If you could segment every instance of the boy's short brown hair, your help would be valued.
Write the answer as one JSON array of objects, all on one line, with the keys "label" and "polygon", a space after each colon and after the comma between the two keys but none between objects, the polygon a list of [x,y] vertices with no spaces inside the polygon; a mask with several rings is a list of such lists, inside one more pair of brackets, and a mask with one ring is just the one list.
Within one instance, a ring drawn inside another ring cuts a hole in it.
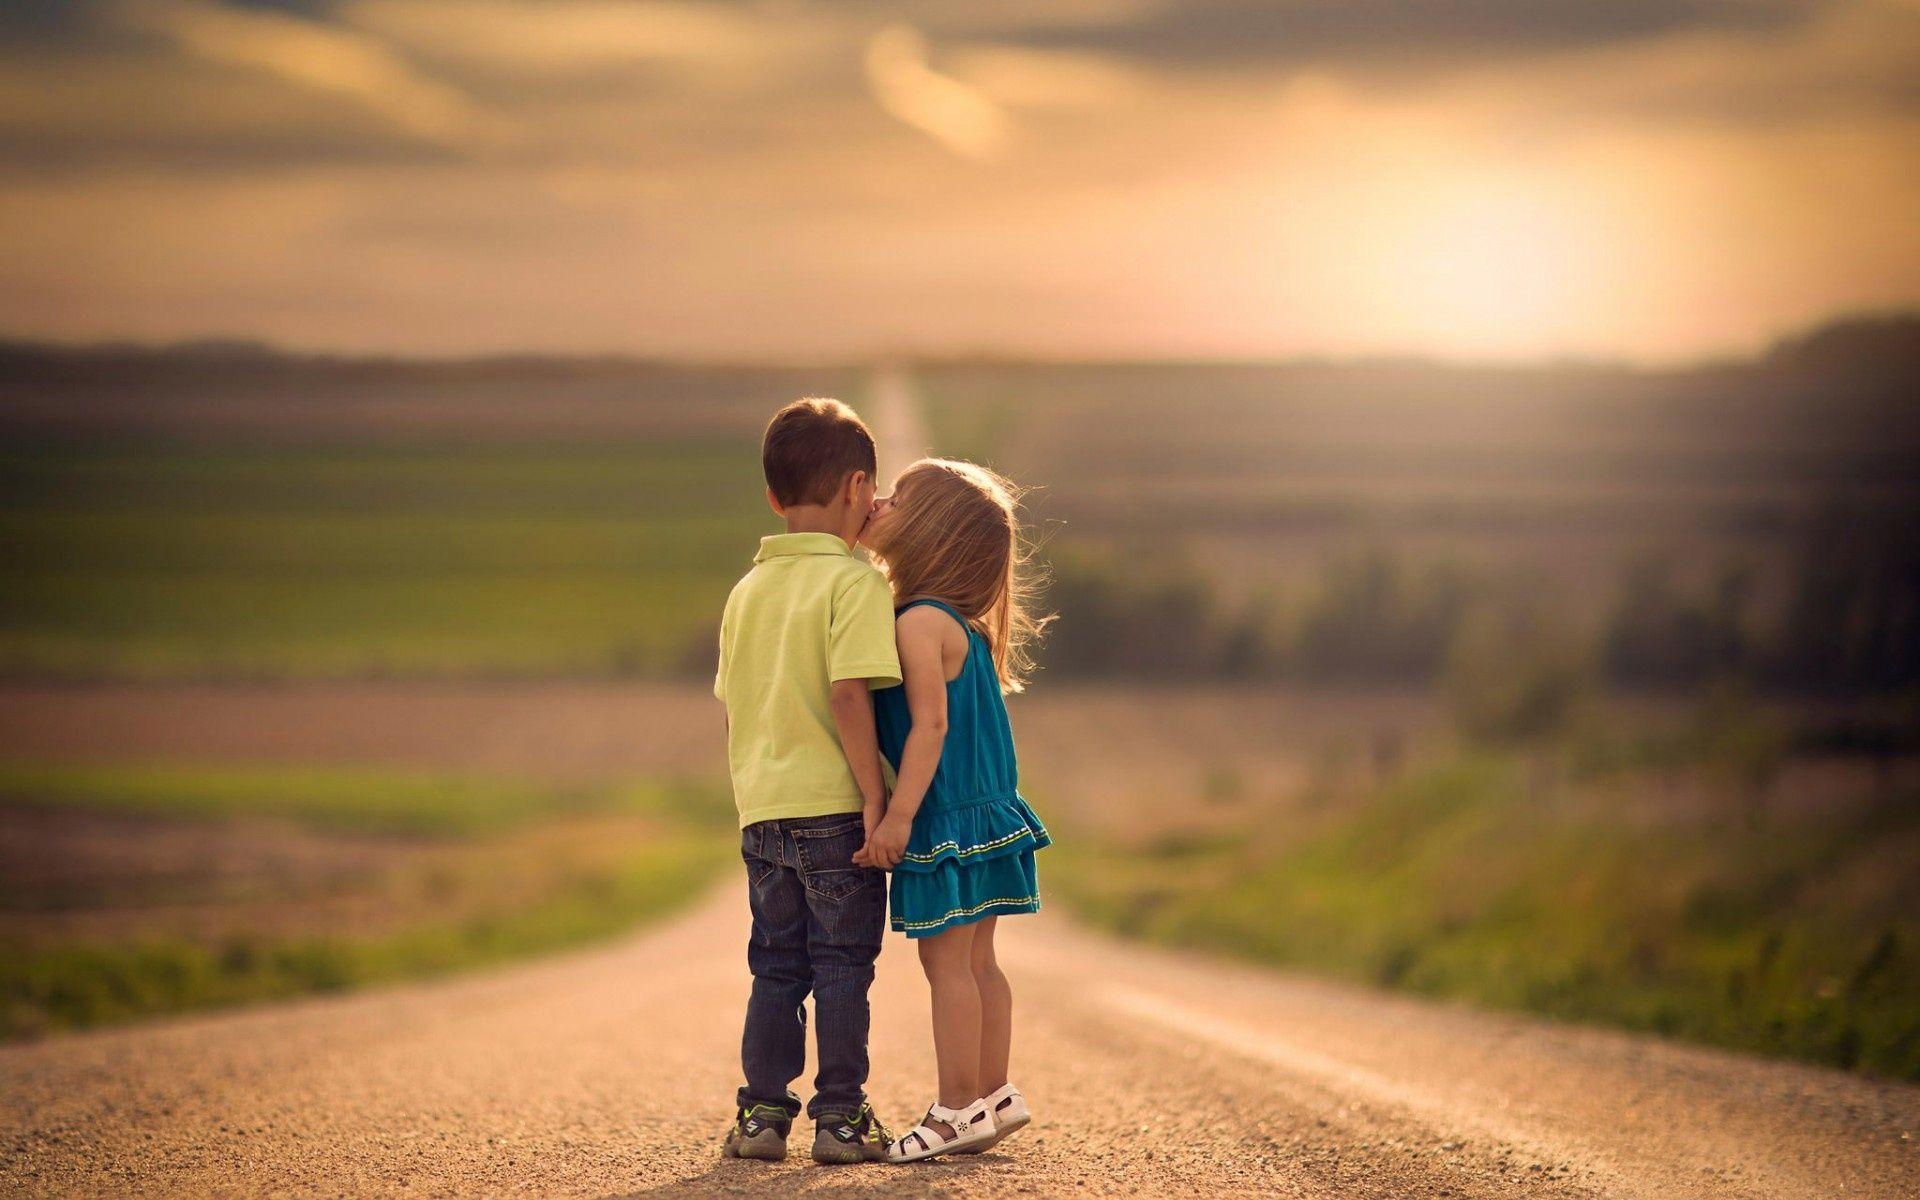
[{"label": "boy's short brown hair", "polygon": [[864,470],[871,479],[877,470],[876,446],[869,430],[851,408],[834,398],[805,398],[784,406],[770,421],[763,439],[763,469],[767,485],[782,506],[829,503],[850,473]]}]

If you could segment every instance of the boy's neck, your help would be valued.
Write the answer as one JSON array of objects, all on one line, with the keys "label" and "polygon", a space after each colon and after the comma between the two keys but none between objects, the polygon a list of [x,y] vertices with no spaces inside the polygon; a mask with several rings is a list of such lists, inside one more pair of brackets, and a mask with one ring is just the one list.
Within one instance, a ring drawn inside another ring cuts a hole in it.
[{"label": "boy's neck", "polygon": [[788,533],[827,533],[835,536],[846,542],[851,550],[858,536],[849,536],[847,528],[849,521],[844,506],[837,505],[797,505],[787,507],[784,516]]}]

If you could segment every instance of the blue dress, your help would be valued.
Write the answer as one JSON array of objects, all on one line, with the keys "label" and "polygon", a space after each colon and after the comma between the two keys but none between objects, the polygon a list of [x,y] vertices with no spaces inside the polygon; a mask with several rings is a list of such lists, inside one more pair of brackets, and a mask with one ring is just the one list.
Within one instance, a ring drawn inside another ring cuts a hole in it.
[{"label": "blue dress", "polygon": [[[939,601],[917,600],[896,611],[927,604],[943,609],[966,629],[970,648],[960,673],[947,683],[948,729],[934,778],[915,817],[903,860],[895,868],[891,891],[891,926],[913,938],[922,938],[991,916],[1039,911],[1040,903],[1034,852],[1051,842],[1044,826],[1017,789],[1017,766],[1011,729],[987,639],[952,608]],[[874,692],[879,744],[897,772],[912,722],[904,685]]]}]

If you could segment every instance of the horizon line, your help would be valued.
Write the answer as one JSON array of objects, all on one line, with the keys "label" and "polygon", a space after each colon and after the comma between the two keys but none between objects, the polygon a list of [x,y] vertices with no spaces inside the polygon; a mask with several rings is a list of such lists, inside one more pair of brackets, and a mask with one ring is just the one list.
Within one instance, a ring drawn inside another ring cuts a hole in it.
[{"label": "horizon line", "polygon": [[111,354],[273,360],[292,362],[444,367],[529,364],[758,369],[870,369],[888,366],[1310,366],[1355,367],[1417,366],[1462,370],[1568,370],[1687,371],[1761,362],[1789,345],[1825,331],[1848,326],[1920,322],[1920,306],[1846,310],[1784,331],[1749,349],[1706,352],[1687,357],[1657,358],[1565,352],[1523,356],[1479,356],[1408,350],[1224,354],[1145,354],[1058,352],[1004,348],[890,349],[840,354],[682,354],[637,350],[547,350],[526,348],[443,353],[299,346],[264,337],[220,334],[163,339],[126,337],[66,338],[0,332],[0,352],[37,351],[72,355]]}]

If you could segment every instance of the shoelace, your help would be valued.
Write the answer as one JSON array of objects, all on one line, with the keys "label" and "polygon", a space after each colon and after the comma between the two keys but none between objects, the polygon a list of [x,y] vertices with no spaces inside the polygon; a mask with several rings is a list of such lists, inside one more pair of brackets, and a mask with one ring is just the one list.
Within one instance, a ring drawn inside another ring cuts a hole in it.
[{"label": "shoelace", "polygon": [[863,1105],[861,1112],[854,1122],[858,1124],[860,1118],[865,1118],[869,1123],[869,1129],[878,1135],[883,1145],[891,1145],[895,1139],[886,1125],[878,1118],[869,1105]]}]

